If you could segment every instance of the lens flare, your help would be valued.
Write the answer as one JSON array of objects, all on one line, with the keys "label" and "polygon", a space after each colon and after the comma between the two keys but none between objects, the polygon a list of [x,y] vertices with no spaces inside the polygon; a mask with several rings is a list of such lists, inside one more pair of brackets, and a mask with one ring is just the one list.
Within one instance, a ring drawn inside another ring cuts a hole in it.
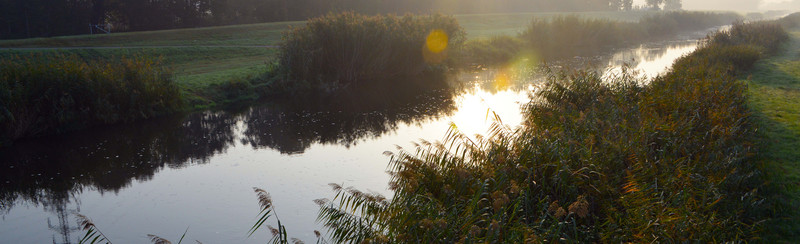
[{"label": "lens flare", "polygon": [[440,53],[446,49],[448,45],[449,39],[447,33],[440,29],[437,29],[430,32],[426,39],[426,46],[429,51],[436,54]]}]

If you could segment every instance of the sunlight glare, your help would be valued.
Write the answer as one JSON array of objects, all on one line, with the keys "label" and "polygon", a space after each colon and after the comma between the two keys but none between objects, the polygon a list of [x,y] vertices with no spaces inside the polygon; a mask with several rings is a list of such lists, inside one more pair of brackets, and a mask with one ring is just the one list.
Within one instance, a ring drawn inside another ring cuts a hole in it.
[{"label": "sunlight glare", "polygon": [[522,115],[520,111],[520,105],[530,100],[529,99],[526,92],[519,92],[511,90],[498,91],[494,93],[484,90],[477,84],[471,91],[457,98],[458,107],[460,108],[450,119],[457,129],[465,135],[471,138],[478,134],[485,135],[494,121],[494,112],[499,116],[503,124],[513,128],[519,126],[522,122]]},{"label": "sunlight glare", "polygon": [[427,37],[426,40],[426,46],[429,51],[436,54],[440,53],[446,49],[448,45],[449,39],[448,35],[442,29],[437,29],[432,31]]}]

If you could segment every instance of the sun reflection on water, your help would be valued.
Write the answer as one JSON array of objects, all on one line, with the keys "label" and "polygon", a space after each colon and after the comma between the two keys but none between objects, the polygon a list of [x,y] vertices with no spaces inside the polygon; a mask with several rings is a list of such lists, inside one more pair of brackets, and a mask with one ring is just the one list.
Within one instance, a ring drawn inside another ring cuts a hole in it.
[{"label": "sun reflection on water", "polygon": [[529,100],[528,90],[519,91],[510,89],[500,90],[493,93],[482,88],[480,84],[476,83],[468,92],[456,98],[456,102],[458,109],[450,119],[457,129],[464,134],[470,137],[478,134],[485,135],[494,122],[494,114],[497,114],[503,124],[512,128],[519,126],[522,122],[523,117],[520,111],[520,106]]}]

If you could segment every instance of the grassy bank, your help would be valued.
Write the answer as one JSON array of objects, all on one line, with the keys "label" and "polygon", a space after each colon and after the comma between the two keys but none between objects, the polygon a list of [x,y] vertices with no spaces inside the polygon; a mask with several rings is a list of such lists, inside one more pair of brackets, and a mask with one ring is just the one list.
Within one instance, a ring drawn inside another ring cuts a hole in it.
[{"label": "grassy bank", "polygon": [[[13,47],[21,48],[54,47],[90,47],[183,46],[187,45],[200,46],[253,46],[276,45],[280,43],[282,34],[290,26],[303,26],[306,21],[296,21],[213,27],[121,33],[115,33],[108,35],[82,35],[47,38],[37,38],[14,40],[0,40],[0,47],[6,48]],[[519,33],[532,18],[549,18],[571,14],[589,18],[607,19],[623,21],[636,21],[644,16],[655,13],[646,11],[626,12],[616,12],[589,12],[571,13],[563,12],[541,13],[512,13],[453,15],[464,27],[469,38],[478,38],[502,35],[513,35]]]},{"label": "grassy bank", "polygon": [[140,57],[115,59],[115,61],[85,61],[76,56],[52,55],[48,56],[14,57],[0,59],[0,127],[0,142],[5,142],[19,138],[68,131],[97,125],[117,123],[152,117],[181,110],[183,105],[179,89],[173,81],[170,73],[161,66],[161,60]]},{"label": "grassy bank", "polygon": [[95,49],[18,50],[10,50],[0,51],[0,58],[47,56],[74,56],[88,62],[101,62],[118,58],[138,56],[149,57],[160,57],[163,68],[170,70],[174,80],[186,99],[189,106],[196,109],[212,107],[225,104],[224,101],[216,99],[217,90],[213,89],[218,86],[232,81],[253,79],[266,70],[267,64],[272,62],[270,57],[276,53],[276,49],[266,48],[234,47],[162,47],[158,48]]},{"label": "grassy bank", "polygon": [[[269,64],[275,62],[279,53],[276,47],[281,43],[282,32],[288,30],[290,26],[303,26],[307,22],[281,22],[259,24],[127,33],[116,33],[108,35],[89,35],[0,41],[0,57],[35,55],[40,52],[46,55],[57,53],[68,55],[74,54],[87,60],[138,55],[144,56],[163,57],[165,66],[173,71],[176,80],[191,107],[196,109],[214,107],[227,104],[231,101],[245,100],[253,94],[247,94],[239,98],[235,95],[218,92],[220,86],[239,87],[244,83],[257,83],[249,85],[259,87],[269,82],[262,79]],[[555,13],[478,14],[453,16],[464,29],[468,38],[477,39],[506,35],[515,35],[523,31],[531,19],[551,19],[571,13]],[[592,12],[572,13],[583,18],[602,19],[625,22],[634,22],[646,16],[652,15],[657,12]],[[496,53],[514,51],[505,45],[482,45],[481,49],[486,49],[486,53],[477,53],[483,60],[496,59],[500,62],[508,59]],[[44,48],[82,48],[80,49],[54,49],[40,50],[36,49],[12,50],[1,48]]]},{"label": "grassy bank", "polygon": [[391,200],[334,184],[337,197],[330,201],[321,200],[320,220],[331,229],[333,241],[418,242],[531,242],[554,241],[579,242],[715,242],[756,240],[771,207],[760,193],[765,181],[753,156],[757,139],[747,99],[747,85],[735,77],[787,38],[779,25],[772,23],[738,24],[729,31],[716,34],[696,52],[677,61],[670,73],[652,80],[647,84],[626,72],[605,82],[596,72],[553,73],[531,102],[525,106],[526,126],[516,130],[496,125],[487,137],[471,140],[453,128],[443,143],[422,142],[417,148],[392,155],[390,166],[393,178],[390,187],[396,191]]},{"label": "grassy bank", "polygon": [[800,49],[800,29],[794,28],[791,33],[791,41],[779,51],[779,55],[769,58],[757,63],[745,82],[749,84],[750,89],[749,93],[751,105],[754,111],[755,119],[760,129],[758,134],[760,139],[759,144],[761,148],[759,158],[764,164],[773,192],[770,201],[775,204],[774,217],[767,225],[766,240],[770,242],[779,242],[790,243],[800,240],[800,214],[796,211],[800,206],[800,152],[796,149],[800,147],[800,65],[798,61]]},{"label": "grassy bank", "polygon": [[[174,77],[168,78],[179,88],[181,100],[191,109],[198,109],[243,103],[276,94],[302,90],[328,90],[336,88],[357,86],[362,91],[389,91],[408,84],[421,88],[441,87],[440,84],[430,84],[430,79],[415,79],[417,75],[434,76],[454,67],[455,59],[464,57],[458,54],[467,34],[459,25],[457,18],[438,15],[424,16],[366,16],[354,14],[332,14],[325,17],[299,23],[282,23],[119,34],[2,41],[0,47],[90,47],[66,49],[18,49],[0,50],[0,59],[10,60],[19,57],[35,60],[39,57],[70,57],[71,61],[94,65],[114,62],[115,57],[133,56],[164,57],[158,68],[170,69]],[[475,32],[484,33],[493,28],[499,31],[530,16],[523,14],[511,15],[480,15],[462,16]],[[526,46],[531,42],[510,38],[502,44],[480,55],[482,59],[496,58],[499,49],[506,53],[497,62],[518,52],[505,46]],[[629,25],[626,21],[643,13],[590,13],[590,16],[617,16],[621,25]],[[549,18],[556,22],[569,19],[584,23],[612,23],[607,21],[580,20],[576,17],[561,18],[551,14],[534,14],[539,18]],[[288,24],[300,24],[286,33],[284,41],[278,41],[278,32],[287,28]],[[589,38],[579,43],[590,43],[598,40]],[[281,48],[264,47],[279,43]],[[490,24],[478,24],[490,20],[496,20]],[[42,131],[59,131],[64,128],[52,129]]]}]

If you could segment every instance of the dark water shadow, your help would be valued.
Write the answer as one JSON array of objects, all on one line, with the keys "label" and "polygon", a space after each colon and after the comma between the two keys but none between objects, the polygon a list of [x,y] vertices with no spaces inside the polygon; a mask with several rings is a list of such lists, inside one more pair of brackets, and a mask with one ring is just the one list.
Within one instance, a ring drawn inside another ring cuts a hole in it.
[{"label": "dark water shadow", "polygon": [[274,150],[284,154],[301,154],[315,144],[337,145],[349,148],[363,141],[376,138],[395,131],[403,124],[422,124],[452,114],[456,107],[453,99],[458,89],[443,84],[444,80],[429,80],[432,90],[428,92],[420,92],[419,87],[398,85],[394,88],[371,93],[350,89],[332,93],[307,94],[263,103],[248,108],[225,111],[210,111],[165,117],[134,123],[109,126],[62,135],[17,141],[13,146],[0,149],[0,215],[4,216],[18,205],[41,206],[59,219],[47,224],[62,234],[60,239],[68,243],[72,220],[67,209],[73,203],[80,207],[80,196],[83,191],[97,191],[102,194],[116,193],[139,182],[150,181],[160,170],[209,163],[211,158],[238,145],[245,145],[257,150]]}]

